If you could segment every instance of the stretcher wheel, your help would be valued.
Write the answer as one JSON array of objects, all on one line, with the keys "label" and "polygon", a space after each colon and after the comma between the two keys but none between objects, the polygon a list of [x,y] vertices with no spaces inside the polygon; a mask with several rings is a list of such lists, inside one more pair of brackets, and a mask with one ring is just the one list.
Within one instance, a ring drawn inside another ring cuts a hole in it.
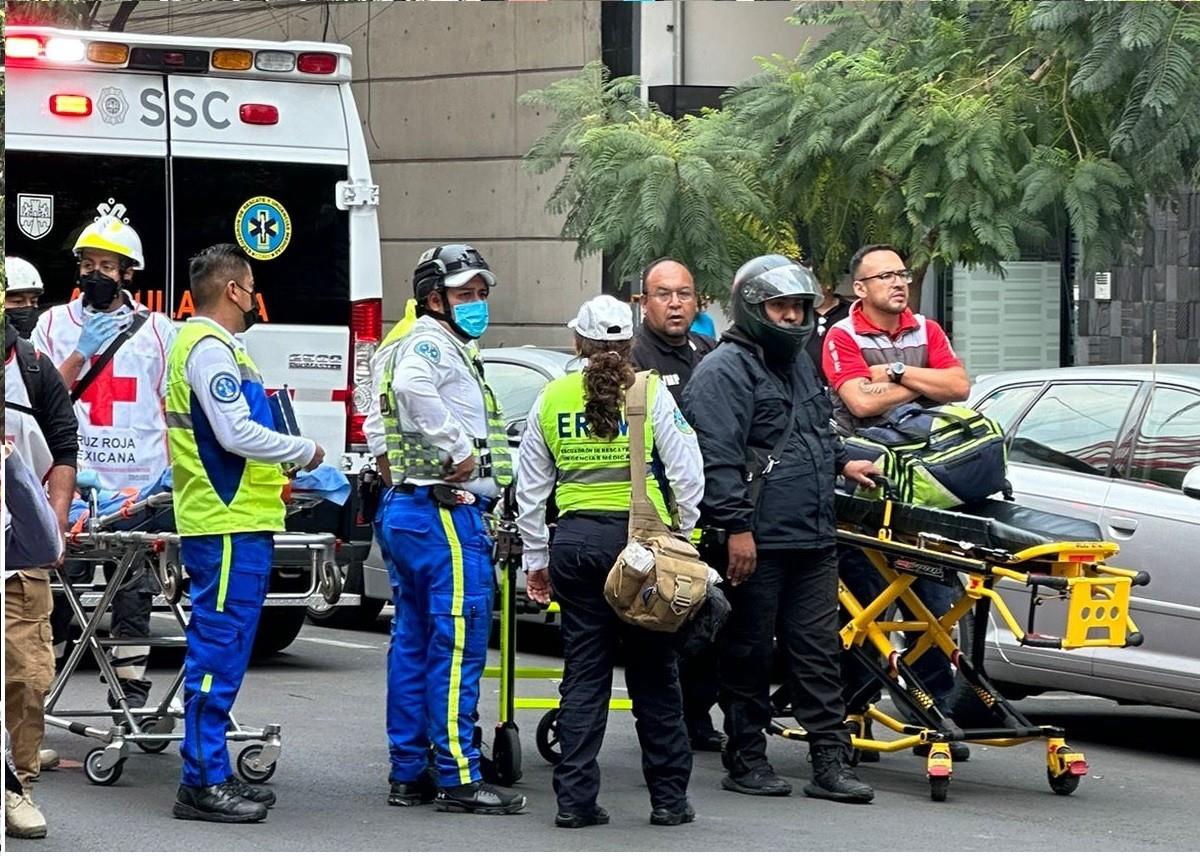
[{"label": "stretcher wheel", "polygon": [[[152,716],[142,719],[139,725],[142,730],[149,733],[170,733],[174,726],[174,720],[169,717],[160,718]],[[163,752],[170,744],[170,740],[141,740],[136,743],[142,751],[149,754],[157,754]]]},{"label": "stretcher wheel", "polygon": [[1047,776],[1050,787],[1055,794],[1066,796],[1074,793],[1079,785],[1081,776],[1064,773],[1057,776],[1047,771]]},{"label": "stretcher wheel", "polygon": [[559,737],[557,731],[557,722],[558,708],[547,710],[540,720],[536,732],[536,744],[539,752],[546,761],[554,765],[558,764],[562,758]]},{"label": "stretcher wheel", "polygon": [[343,576],[339,569],[331,562],[323,562],[318,573],[321,594],[328,605],[337,604],[343,589]]},{"label": "stretcher wheel", "polygon": [[97,785],[106,786],[114,784],[122,775],[125,762],[124,757],[107,769],[102,768],[103,758],[107,747],[101,746],[90,750],[85,758],[84,768],[85,774],[90,782]]},{"label": "stretcher wheel", "polygon": [[497,784],[510,787],[522,778],[522,752],[518,728],[514,722],[506,722],[497,726],[493,744],[492,758]]},{"label": "stretcher wheel", "polygon": [[171,604],[177,604],[181,599],[183,592],[183,583],[182,570],[176,562],[167,562],[160,570],[159,581],[164,597]]},{"label": "stretcher wheel", "polygon": [[277,762],[273,762],[264,768],[258,762],[264,747],[260,744],[254,744],[244,748],[238,755],[236,761],[237,772],[240,778],[249,783],[258,784],[267,782],[276,772]]},{"label": "stretcher wheel", "polygon": [[945,802],[947,798],[950,784],[950,778],[946,776],[929,777],[931,800],[935,802]]}]

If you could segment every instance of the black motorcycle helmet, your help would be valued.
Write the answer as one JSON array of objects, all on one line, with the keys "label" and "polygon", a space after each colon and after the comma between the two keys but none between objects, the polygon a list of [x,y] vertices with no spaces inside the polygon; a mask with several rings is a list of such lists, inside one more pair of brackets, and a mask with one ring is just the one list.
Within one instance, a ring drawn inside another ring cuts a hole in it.
[{"label": "black motorcycle helmet", "polygon": [[[758,256],[742,265],[735,274],[732,293],[734,325],[747,337],[762,347],[768,358],[776,362],[788,362],[804,347],[815,327],[814,307],[820,291],[819,284],[810,270],[779,254]],[[767,318],[765,303],[779,297],[801,297],[805,302],[804,321],[796,327],[777,325]]]},{"label": "black motorcycle helmet", "polygon": [[435,291],[463,286],[477,275],[482,277],[490,288],[496,286],[496,279],[485,259],[474,247],[464,244],[451,244],[428,249],[421,255],[413,275],[414,296],[419,306],[424,306],[430,294]]}]

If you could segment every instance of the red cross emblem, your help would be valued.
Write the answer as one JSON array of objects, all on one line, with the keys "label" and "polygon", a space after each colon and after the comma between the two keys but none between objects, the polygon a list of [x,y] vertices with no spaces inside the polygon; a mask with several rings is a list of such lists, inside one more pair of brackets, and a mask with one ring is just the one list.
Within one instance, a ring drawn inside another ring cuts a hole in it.
[{"label": "red cross emblem", "polygon": [[89,404],[89,419],[92,425],[102,427],[113,427],[114,404],[118,402],[131,403],[137,401],[137,377],[114,377],[114,362],[110,360],[101,372],[78,400]]}]

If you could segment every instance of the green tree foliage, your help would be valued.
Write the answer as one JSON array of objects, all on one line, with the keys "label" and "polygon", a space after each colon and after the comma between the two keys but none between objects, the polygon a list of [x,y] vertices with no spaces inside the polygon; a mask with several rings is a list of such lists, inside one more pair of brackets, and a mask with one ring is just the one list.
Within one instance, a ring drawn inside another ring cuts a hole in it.
[{"label": "green tree foliage", "polygon": [[556,112],[557,120],[530,151],[528,167],[548,171],[567,156],[566,174],[549,201],[551,211],[567,214],[563,234],[578,241],[578,253],[610,252],[618,275],[629,276],[649,259],[669,252],[695,267],[702,289],[719,298],[740,261],[763,251],[800,252],[828,282],[837,279],[857,245],[883,240],[906,248],[918,270],[935,261],[995,268],[1070,225],[1091,263],[1110,261],[1130,250],[1146,215],[1146,196],[1166,201],[1200,174],[1200,3],[1164,0],[1119,3],[934,0],[885,3],[801,3],[792,21],[833,27],[831,35],[794,58],[763,58],[761,74],[726,94],[722,109],[675,121],[636,101],[636,79],[609,80],[597,63],[578,76],[525,96],[525,103]]}]

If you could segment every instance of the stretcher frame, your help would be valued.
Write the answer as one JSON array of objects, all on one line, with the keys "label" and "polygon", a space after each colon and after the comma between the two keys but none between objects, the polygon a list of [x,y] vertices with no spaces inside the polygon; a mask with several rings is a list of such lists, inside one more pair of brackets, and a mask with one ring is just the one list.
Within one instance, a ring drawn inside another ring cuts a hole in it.
[{"label": "stretcher frame", "polygon": [[[46,698],[45,723],[103,743],[86,754],[83,772],[94,785],[112,785],[120,778],[133,745],[150,755],[164,751],[170,743],[183,741],[184,732],[175,728],[184,716],[176,697],[183,684],[185,665],[181,665],[158,705],[130,708],[106,649],[118,646],[168,647],[185,648],[187,619],[183,606],[185,570],[180,559],[181,536],[173,532],[133,531],[112,529],[144,514],[152,524],[172,506],[172,495],[164,492],[124,506],[121,510],[102,517],[92,514],[84,531],[67,534],[66,558],[94,563],[115,562],[116,568],[106,582],[98,600],[90,602],[91,581],[72,585],[64,568],[56,569],[58,584],[52,587],[63,595],[81,629],[68,659],[56,675]],[[118,591],[144,574],[151,574],[156,586],[155,605],[163,604],[178,624],[181,635],[149,635],[144,638],[101,637],[98,630]],[[337,540],[333,534],[275,533],[273,567],[309,569],[310,577],[306,598],[320,593],[328,603],[338,602],[342,580],[334,563]],[[259,784],[273,777],[281,750],[281,727],[278,723],[251,729],[239,723],[231,712],[227,741],[251,743],[236,756],[236,767],[242,779]],[[86,653],[90,651],[118,707],[61,709],[57,706],[67,683],[74,677]],[[289,503],[289,513],[300,511],[321,500],[304,496]],[[82,720],[112,718],[117,723],[106,728],[89,725]]]},{"label": "stretcher frame", "polygon": [[[933,801],[945,801],[953,774],[951,741],[1006,747],[1045,739],[1047,776],[1051,791],[1062,796],[1073,793],[1089,769],[1084,754],[1069,747],[1063,727],[1034,724],[1010,703],[987,677],[984,662],[987,626],[993,609],[1021,646],[1060,649],[1139,646],[1144,641],[1128,610],[1131,586],[1149,584],[1148,574],[1109,566],[1105,562],[1119,551],[1115,543],[1098,541],[1052,541],[1012,552],[926,532],[901,536],[891,528],[895,502],[887,495],[882,500],[882,524],[877,532],[862,531],[839,521],[838,544],[862,550],[885,583],[882,592],[864,604],[839,580],[838,601],[850,618],[839,630],[842,644],[873,676],[847,703],[848,716],[855,758],[864,750],[890,753],[927,745],[926,773]],[[934,647],[947,657],[993,721],[988,725],[963,727],[941,708],[912,669],[917,660]],[[932,614],[911,586],[922,576],[950,586],[962,581],[962,593],[943,615]],[[1050,589],[1052,598],[1067,601],[1067,631],[1060,637],[1034,631],[1041,589]],[[1004,582],[1031,589],[1030,607],[1025,627],[1014,616],[997,584]],[[952,635],[954,627],[970,613],[973,628],[971,651],[961,651]],[[869,702],[879,686],[888,692],[902,718],[893,717]],[[769,732],[788,739],[805,740],[805,730],[772,719]],[[867,737],[868,723],[877,723],[898,735],[891,740]],[[902,603],[911,618],[886,619]],[[908,634],[906,648],[894,647],[892,634]]]}]

